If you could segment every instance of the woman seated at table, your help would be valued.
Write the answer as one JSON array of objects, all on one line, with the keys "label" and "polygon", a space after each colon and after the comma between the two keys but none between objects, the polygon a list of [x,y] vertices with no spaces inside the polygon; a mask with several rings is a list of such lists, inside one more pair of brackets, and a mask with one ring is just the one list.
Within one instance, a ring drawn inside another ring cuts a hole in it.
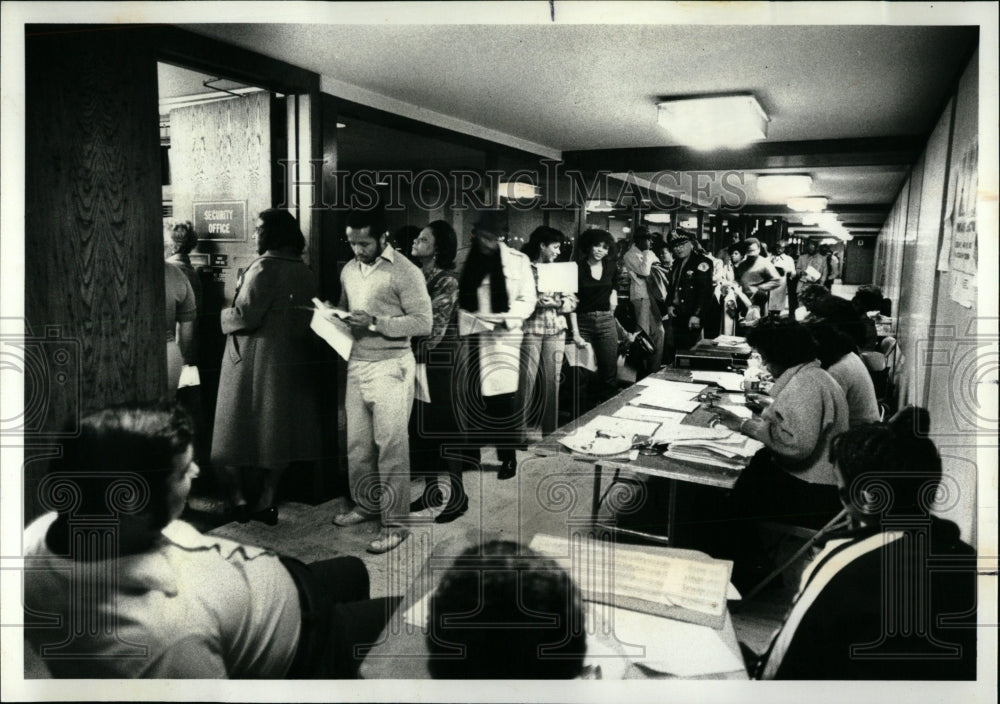
[{"label": "woman seated at table", "polygon": [[[770,401],[758,417],[744,419],[725,409],[716,409],[719,422],[729,428],[761,441],[765,446],[741,474],[731,496],[737,521],[751,522],[763,517],[809,527],[821,528],[840,511],[837,472],[829,457],[829,449],[832,438],[848,429],[849,412],[845,394],[837,382],[820,366],[816,344],[806,326],[789,319],[766,318],[749,330],[747,341],[759,354],[775,381],[770,393]],[[730,553],[736,561],[734,580],[745,577],[747,581],[767,573],[761,559],[762,549],[751,524],[728,528]]]},{"label": "woman seated at table", "polygon": [[849,412],[849,423],[851,427],[880,420],[880,411],[872,378],[865,364],[859,356],[855,342],[843,332],[834,321],[816,320],[808,326],[817,344],[818,354],[821,364],[843,389],[847,400]]},{"label": "woman seated at table", "polygon": [[348,556],[306,564],[264,549],[206,535],[179,519],[199,468],[193,459],[191,420],[178,407],[134,406],[110,408],[83,418],[76,436],[63,442],[62,452],[40,489],[43,503],[52,509],[25,528],[24,553],[32,568],[24,572],[25,639],[53,676],[68,678],[323,678],[356,676],[360,661],[355,657],[355,646],[376,641],[399,599],[368,600],[370,576],[360,559]]},{"label": "woman seated at table", "polygon": [[568,573],[552,560],[512,541],[492,541],[482,545],[475,545],[462,552],[442,579],[430,602],[427,637],[428,669],[434,679],[571,679],[582,675],[587,646],[582,594]]},{"label": "woman seated at table", "polygon": [[830,452],[842,478],[840,498],[851,519],[851,529],[830,536],[824,549],[805,570],[798,595],[785,622],[761,660],[758,676],[767,679],[834,679],[935,680],[976,678],[976,552],[960,539],[959,527],[930,513],[942,476],[942,460],[929,437],[929,417],[924,409],[910,408],[903,410],[887,424],[866,424],[836,437]]}]

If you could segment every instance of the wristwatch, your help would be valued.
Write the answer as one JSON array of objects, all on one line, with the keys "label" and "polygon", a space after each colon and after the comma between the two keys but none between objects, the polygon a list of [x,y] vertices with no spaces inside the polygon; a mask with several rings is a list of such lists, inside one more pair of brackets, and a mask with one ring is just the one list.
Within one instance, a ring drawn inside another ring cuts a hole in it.
[{"label": "wristwatch", "polygon": [[376,326],[377,322],[377,317],[372,315],[371,320],[371,321],[368,327],[368,330],[372,332],[377,332]]}]

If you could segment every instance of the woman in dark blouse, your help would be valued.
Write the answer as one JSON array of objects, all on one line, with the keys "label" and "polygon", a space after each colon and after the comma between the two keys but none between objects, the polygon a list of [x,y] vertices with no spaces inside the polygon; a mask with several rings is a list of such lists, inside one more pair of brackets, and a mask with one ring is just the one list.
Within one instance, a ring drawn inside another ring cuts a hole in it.
[{"label": "woman in dark blouse", "polygon": [[614,239],[608,231],[599,229],[588,229],[580,235],[578,248],[580,255],[578,262],[578,287],[579,301],[576,312],[570,314],[570,325],[574,343],[581,348],[590,343],[593,347],[596,359],[597,371],[592,390],[594,405],[614,395],[617,390],[618,335],[613,313],[614,282],[616,269],[614,258]]},{"label": "woman in dark blouse", "polygon": [[426,387],[418,380],[418,392],[411,418],[411,468],[414,475],[425,474],[426,487],[423,496],[411,504],[410,510],[414,512],[438,505],[444,500],[437,481],[441,470],[448,475],[451,488],[448,503],[434,521],[441,523],[449,522],[467,512],[468,502],[457,460],[447,458],[447,445],[456,441],[457,427],[454,405],[455,391],[452,384],[458,351],[457,321],[458,281],[454,271],[457,241],[456,232],[446,221],[436,220],[420,230],[411,247],[411,258],[421,266],[432,302],[433,323],[431,336],[412,339],[417,366],[423,365],[426,372]]}]

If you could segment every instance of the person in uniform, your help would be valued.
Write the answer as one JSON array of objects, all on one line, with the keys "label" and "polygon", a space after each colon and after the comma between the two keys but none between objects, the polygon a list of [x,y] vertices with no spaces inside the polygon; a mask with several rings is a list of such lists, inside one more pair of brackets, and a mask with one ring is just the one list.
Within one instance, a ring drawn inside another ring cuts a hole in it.
[{"label": "person in uniform", "polygon": [[674,262],[670,274],[670,285],[668,293],[668,311],[673,327],[675,351],[688,350],[702,338],[703,318],[708,311],[713,295],[713,262],[704,254],[696,251],[692,235],[682,230],[675,230],[671,235],[668,243],[674,255]]}]

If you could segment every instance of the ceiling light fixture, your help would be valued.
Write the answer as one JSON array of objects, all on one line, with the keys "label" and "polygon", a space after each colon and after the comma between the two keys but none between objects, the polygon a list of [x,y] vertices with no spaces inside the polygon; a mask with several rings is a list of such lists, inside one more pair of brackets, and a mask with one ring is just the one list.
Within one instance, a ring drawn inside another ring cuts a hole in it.
[{"label": "ceiling light fixture", "polygon": [[805,174],[767,174],[758,176],[756,180],[756,186],[759,193],[779,200],[810,194],[812,186],[812,177]]},{"label": "ceiling light fixture", "polygon": [[787,199],[787,206],[792,210],[799,212],[816,212],[825,210],[828,203],[828,199],[824,197],[795,197]]},{"label": "ceiling light fixture", "polygon": [[530,200],[538,197],[538,187],[529,183],[518,181],[512,182],[500,182],[498,188],[499,196],[508,200]]},{"label": "ceiling light fixture", "polygon": [[585,210],[588,212],[609,212],[613,210],[613,206],[611,202],[606,200],[590,200],[585,202]]},{"label": "ceiling light fixture", "polygon": [[648,222],[658,224],[670,223],[671,219],[671,215],[668,213],[649,213],[644,216],[644,219]]},{"label": "ceiling light fixture", "polygon": [[667,100],[657,103],[658,113],[658,122],[676,142],[696,149],[735,148],[766,139],[769,118],[753,94],[740,94]]}]

